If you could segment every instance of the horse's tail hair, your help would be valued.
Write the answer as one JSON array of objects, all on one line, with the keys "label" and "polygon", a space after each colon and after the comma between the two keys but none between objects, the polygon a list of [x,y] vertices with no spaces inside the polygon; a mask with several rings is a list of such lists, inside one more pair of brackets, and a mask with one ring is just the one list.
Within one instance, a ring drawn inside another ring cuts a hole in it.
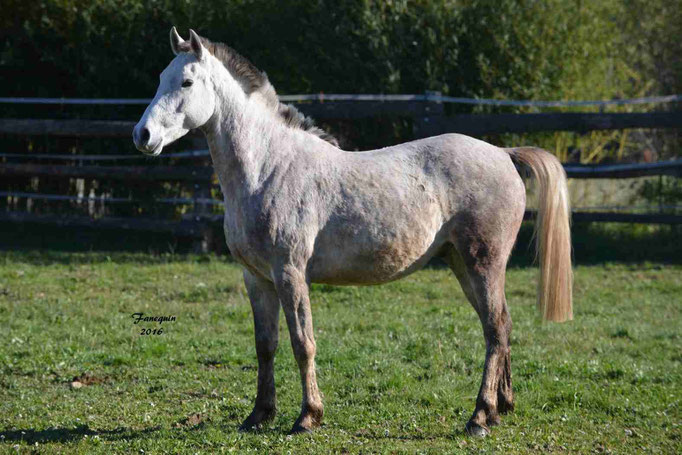
[{"label": "horse's tail hair", "polygon": [[538,288],[538,307],[544,319],[549,321],[562,322],[572,319],[572,282],[570,216],[569,197],[565,172],[559,160],[551,154],[539,148],[521,147],[506,150],[511,156],[513,160],[529,167],[537,180],[539,187],[537,219],[535,225],[536,249],[536,258],[539,258],[540,276]]}]

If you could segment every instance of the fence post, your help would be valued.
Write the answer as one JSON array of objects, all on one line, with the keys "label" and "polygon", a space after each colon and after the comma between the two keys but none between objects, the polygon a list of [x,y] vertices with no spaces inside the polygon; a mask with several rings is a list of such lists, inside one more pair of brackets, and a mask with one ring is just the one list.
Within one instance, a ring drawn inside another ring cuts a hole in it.
[{"label": "fence post", "polygon": [[442,95],[442,93],[438,91],[425,91],[425,95],[427,99],[423,102],[424,105],[421,114],[416,114],[413,123],[413,133],[415,138],[421,138],[433,135],[431,125],[433,117],[439,117],[444,115],[444,107],[442,102],[430,99],[432,97],[438,97]]}]

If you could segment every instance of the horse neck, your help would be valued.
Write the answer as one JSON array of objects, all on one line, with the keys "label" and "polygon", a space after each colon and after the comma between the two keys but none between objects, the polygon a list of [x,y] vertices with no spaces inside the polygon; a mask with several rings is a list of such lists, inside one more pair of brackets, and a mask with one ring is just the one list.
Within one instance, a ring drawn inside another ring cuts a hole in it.
[{"label": "horse neck", "polygon": [[284,165],[292,159],[296,149],[293,145],[296,141],[293,137],[296,133],[279,121],[275,117],[262,102],[248,99],[243,93],[235,81],[232,86],[228,85],[217,91],[216,110],[210,121],[202,128],[207,139],[215,170],[225,195],[236,196],[246,196],[257,192],[277,167]]}]

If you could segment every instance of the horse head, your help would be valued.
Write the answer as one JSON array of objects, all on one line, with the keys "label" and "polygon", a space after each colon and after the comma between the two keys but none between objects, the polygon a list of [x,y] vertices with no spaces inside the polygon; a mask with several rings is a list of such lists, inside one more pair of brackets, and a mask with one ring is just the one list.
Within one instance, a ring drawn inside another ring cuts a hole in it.
[{"label": "horse head", "polygon": [[133,131],[133,138],[136,148],[145,154],[156,156],[160,154],[164,146],[177,140],[193,129],[203,126],[213,115],[216,102],[212,76],[210,56],[201,39],[194,31],[190,29],[190,38],[188,42],[181,38],[174,26],[170,33],[171,49],[176,56],[160,75],[160,81],[156,94]]}]

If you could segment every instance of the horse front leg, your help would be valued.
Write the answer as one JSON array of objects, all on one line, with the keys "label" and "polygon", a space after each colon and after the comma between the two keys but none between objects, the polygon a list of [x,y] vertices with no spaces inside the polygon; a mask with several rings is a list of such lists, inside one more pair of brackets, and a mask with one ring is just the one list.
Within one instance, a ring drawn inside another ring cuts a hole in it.
[{"label": "horse front leg", "polygon": [[256,429],[263,424],[273,419],[276,413],[276,394],[274,376],[274,358],[278,343],[279,299],[273,284],[244,271],[244,280],[252,307],[257,356],[258,360],[258,377],[257,394],[253,410],[240,427],[241,432]]},{"label": "horse front leg", "polygon": [[294,354],[300,371],[302,387],[302,402],[301,413],[291,429],[290,434],[308,432],[321,424],[323,416],[323,406],[317,384],[314,359],[316,351],[309,297],[309,288],[303,269],[289,265],[276,272],[275,283],[286,318]]}]

